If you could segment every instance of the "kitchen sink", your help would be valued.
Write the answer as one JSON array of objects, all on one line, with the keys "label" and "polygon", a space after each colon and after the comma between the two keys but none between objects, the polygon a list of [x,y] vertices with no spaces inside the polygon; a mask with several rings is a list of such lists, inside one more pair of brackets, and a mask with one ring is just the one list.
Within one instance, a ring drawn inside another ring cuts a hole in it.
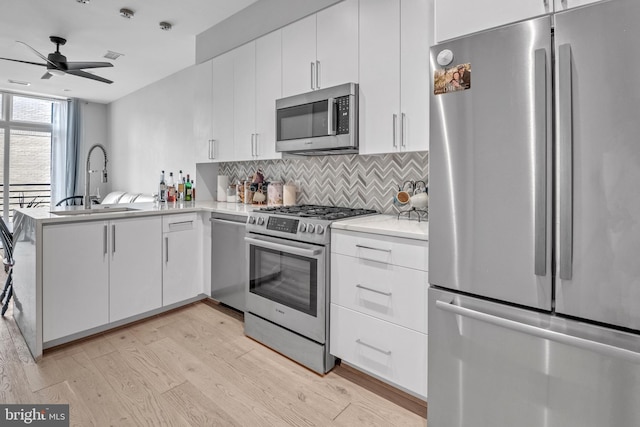
[{"label": "kitchen sink", "polygon": [[70,210],[51,211],[50,213],[55,215],[62,216],[85,215],[97,214],[114,213],[120,213],[130,211],[136,211],[140,209],[138,209],[127,207],[116,207],[105,206],[101,207],[93,207],[90,209],[86,209],[82,208]]}]

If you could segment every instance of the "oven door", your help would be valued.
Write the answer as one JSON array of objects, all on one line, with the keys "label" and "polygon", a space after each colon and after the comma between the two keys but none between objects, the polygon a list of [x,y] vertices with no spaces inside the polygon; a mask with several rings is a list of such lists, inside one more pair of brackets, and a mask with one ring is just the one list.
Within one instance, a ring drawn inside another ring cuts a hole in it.
[{"label": "oven door", "polygon": [[327,248],[323,246],[303,243],[249,233],[245,238],[248,253],[249,279],[246,306],[247,311],[320,343],[325,343],[326,318],[326,288]]}]

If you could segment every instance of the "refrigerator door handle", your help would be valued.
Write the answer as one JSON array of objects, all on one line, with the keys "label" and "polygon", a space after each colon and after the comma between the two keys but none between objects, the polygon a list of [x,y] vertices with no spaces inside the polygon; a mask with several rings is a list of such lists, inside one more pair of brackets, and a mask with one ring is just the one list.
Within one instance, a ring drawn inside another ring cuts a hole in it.
[{"label": "refrigerator door handle", "polygon": [[535,100],[535,147],[534,184],[535,188],[534,215],[534,274],[540,276],[546,276],[546,263],[547,230],[546,226],[547,220],[547,194],[546,189],[547,185],[546,174],[547,176],[546,161],[547,153],[546,149],[547,145],[547,72],[546,49],[539,49],[534,52]]},{"label": "refrigerator door handle", "polygon": [[559,194],[559,277],[563,280],[572,280],[572,246],[573,242],[572,223],[573,214],[572,175],[572,156],[573,148],[572,121],[573,117],[572,110],[572,68],[571,47],[568,43],[558,47],[559,108],[558,112],[559,124],[558,130],[559,136],[559,163],[558,168]]},{"label": "refrigerator door handle", "polygon": [[594,352],[610,357],[618,359],[623,359],[635,363],[640,364],[640,353],[614,346],[545,329],[496,316],[466,308],[439,300],[435,302],[437,308],[447,312],[469,318],[529,335]]}]

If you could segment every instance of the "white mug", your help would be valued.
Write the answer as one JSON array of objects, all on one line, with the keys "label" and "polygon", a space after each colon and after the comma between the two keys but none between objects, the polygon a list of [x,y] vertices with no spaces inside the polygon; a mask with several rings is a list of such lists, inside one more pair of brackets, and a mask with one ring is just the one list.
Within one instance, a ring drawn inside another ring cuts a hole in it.
[{"label": "white mug", "polygon": [[428,205],[428,194],[426,193],[418,193],[410,197],[409,202],[411,206],[417,209],[426,209]]}]

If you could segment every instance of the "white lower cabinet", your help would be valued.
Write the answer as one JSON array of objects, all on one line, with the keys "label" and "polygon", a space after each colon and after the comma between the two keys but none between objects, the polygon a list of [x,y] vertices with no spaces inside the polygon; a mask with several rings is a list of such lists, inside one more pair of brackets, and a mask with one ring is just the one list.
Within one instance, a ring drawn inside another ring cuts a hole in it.
[{"label": "white lower cabinet", "polygon": [[101,222],[84,222],[75,224],[45,225],[43,230],[43,341],[46,342],[109,323],[109,257],[107,245],[108,224]]},{"label": "white lower cabinet", "polygon": [[330,353],[350,365],[423,399],[427,398],[427,295],[428,283],[427,252],[428,241],[332,229],[330,341]]},{"label": "white lower cabinet", "polygon": [[198,227],[199,223],[197,213],[168,215],[163,218],[163,224],[162,269],[163,273],[162,284],[162,305],[167,306],[196,296],[202,291],[199,279],[197,259],[200,255],[200,251],[198,251],[199,233]]},{"label": "white lower cabinet", "polygon": [[47,342],[81,332],[161,307],[162,301],[161,231],[162,225],[160,216],[139,218],[47,225],[43,226],[43,342]]}]

